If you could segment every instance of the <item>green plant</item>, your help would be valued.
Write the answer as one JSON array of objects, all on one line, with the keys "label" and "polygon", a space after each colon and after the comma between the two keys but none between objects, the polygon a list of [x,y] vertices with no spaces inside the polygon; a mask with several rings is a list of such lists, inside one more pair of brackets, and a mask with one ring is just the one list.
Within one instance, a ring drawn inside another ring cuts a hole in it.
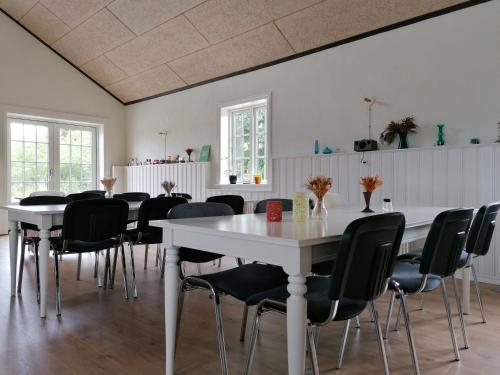
[{"label": "green plant", "polygon": [[380,139],[384,142],[391,145],[396,138],[399,134],[417,133],[418,126],[415,122],[414,116],[409,116],[400,120],[399,122],[391,121],[380,135]]}]

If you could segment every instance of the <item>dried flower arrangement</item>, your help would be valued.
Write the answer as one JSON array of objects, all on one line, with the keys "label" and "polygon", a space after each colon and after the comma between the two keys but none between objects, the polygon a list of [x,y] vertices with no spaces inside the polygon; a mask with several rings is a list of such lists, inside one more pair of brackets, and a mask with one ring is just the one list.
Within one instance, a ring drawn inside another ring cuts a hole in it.
[{"label": "dried flower arrangement", "polygon": [[333,184],[331,177],[321,176],[316,176],[308,179],[306,186],[308,190],[312,191],[315,196],[319,199],[323,199],[327,192],[332,188]]},{"label": "dried flower arrangement", "polygon": [[111,191],[116,181],[116,178],[106,177],[100,180],[100,181],[103,186],[104,186],[106,191]]},{"label": "dried flower arrangement", "polygon": [[161,184],[165,191],[166,191],[168,197],[169,196],[171,195],[171,192],[176,185],[177,184],[173,181],[163,181]]},{"label": "dried flower arrangement", "polygon": [[373,176],[362,176],[360,179],[360,185],[363,186],[364,191],[370,193],[374,192],[379,186],[383,185],[383,180],[377,175]]},{"label": "dried flower arrangement", "polygon": [[384,142],[388,144],[392,144],[398,135],[401,136],[401,134],[406,135],[410,133],[417,133],[418,126],[415,122],[414,116],[409,116],[400,120],[399,122],[391,121],[380,135],[380,139]]}]

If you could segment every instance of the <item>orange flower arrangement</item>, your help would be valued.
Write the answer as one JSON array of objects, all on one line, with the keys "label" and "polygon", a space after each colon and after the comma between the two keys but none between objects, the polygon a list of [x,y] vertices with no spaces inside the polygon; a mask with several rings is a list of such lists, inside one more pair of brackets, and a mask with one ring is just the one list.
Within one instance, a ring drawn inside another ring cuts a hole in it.
[{"label": "orange flower arrangement", "polygon": [[306,186],[308,190],[312,191],[315,196],[319,199],[323,199],[327,192],[332,188],[333,184],[331,177],[321,176],[316,176],[308,179]]},{"label": "orange flower arrangement", "polygon": [[106,191],[111,191],[116,181],[116,178],[104,177],[106,178],[101,179],[100,181],[105,188]]},{"label": "orange flower arrangement", "polygon": [[360,179],[360,185],[363,186],[364,191],[367,192],[371,193],[375,191],[379,186],[383,185],[383,182],[380,176],[376,175],[374,176],[362,176]]}]

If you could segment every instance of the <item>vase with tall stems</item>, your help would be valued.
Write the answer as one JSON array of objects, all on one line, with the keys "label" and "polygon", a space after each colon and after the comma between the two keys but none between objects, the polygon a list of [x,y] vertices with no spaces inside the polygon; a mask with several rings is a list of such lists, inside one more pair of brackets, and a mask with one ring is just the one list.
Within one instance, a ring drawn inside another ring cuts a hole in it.
[{"label": "vase with tall stems", "polygon": [[176,184],[174,181],[163,181],[161,184],[166,193],[165,195],[166,197],[170,197],[172,196],[171,193]]},{"label": "vase with tall stems", "polygon": [[332,187],[333,183],[331,177],[321,176],[316,176],[309,179],[306,185],[307,189],[311,191],[316,197],[316,201],[312,211],[312,217],[321,218],[325,217],[328,213],[324,203],[324,198],[327,193]]},{"label": "vase with tall stems", "polygon": [[370,202],[372,194],[377,188],[383,184],[382,179],[377,175],[373,176],[364,176],[360,178],[360,184],[363,188],[363,194],[365,202],[365,208],[360,212],[369,213],[375,212],[370,208]]},{"label": "vase with tall stems", "polygon": [[112,190],[114,185],[116,181],[116,178],[108,177],[106,177],[100,180],[101,183],[104,187],[106,192],[105,194],[105,198],[112,198],[113,196]]}]

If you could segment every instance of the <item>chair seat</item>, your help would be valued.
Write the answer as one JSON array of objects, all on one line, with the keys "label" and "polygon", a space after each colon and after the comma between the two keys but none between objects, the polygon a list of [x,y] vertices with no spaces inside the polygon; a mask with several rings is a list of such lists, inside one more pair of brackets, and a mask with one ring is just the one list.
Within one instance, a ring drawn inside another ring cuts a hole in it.
[{"label": "chair seat", "polygon": [[332,273],[333,268],[335,264],[335,260],[329,260],[331,261],[327,261],[313,264],[311,270],[311,272],[315,274],[315,275],[326,276],[330,276]]},{"label": "chair seat", "polygon": [[203,263],[209,262],[223,257],[223,255],[189,248],[181,247],[179,250],[179,256],[180,262]]},{"label": "chair seat", "polygon": [[[105,250],[109,248],[113,248],[121,244],[118,239],[110,239],[105,239],[107,240],[93,242],[81,241],[78,240],[74,241],[69,241],[67,249],[64,253],[79,253],[92,252],[96,251]],[[62,252],[63,244],[63,239],[59,237],[51,237],[49,239],[53,248],[58,252]]]},{"label": "chair seat", "polygon": [[142,233],[139,242],[139,235],[140,231],[136,228],[132,229],[126,231],[125,236],[126,240],[135,244],[139,243],[144,244],[157,244],[162,242],[162,228],[156,227],[149,227],[146,231],[142,231]]},{"label": "chair seat", "polygon": [[263,291],[286,283],[288,276],[281,267],[264,264],[251,263],[227,270],[215,273],[198,276],[195,277],[208,281],[218,292],[230,295],[244,302],[250,296]]},{"label": "chair seat", "polygon": [[[329,316],[332,304],[328,296],[328,292],[330,284],[330,279],[323,277],[314,276],[306,278],[307,291],[306,295],[307,303],[307,318],[313,323],[323,323]],[[341,321],[353,318],[357,316],[363,312],[367,305],[367,301],[348,299],[341,299],[334,319],[336,321]],[[269,299],[284,303],[289,296],[286,283],[276,288],[258,293],[249,297],[245,302],[249,305],[255,305],[265,299]],[[272,305],[273,308],[286,313],[286,307],[280,304]]]},{"label": "chair seat", "polygon": [[[419,263],[413,263],[402,261],[397,261],[395,265],[393,273],[391,279],[398,283],[405,293],[415,293],[418,289],[421,283],[422,275],[419,271],[420,265]],[[423,292],[431,291],[439,287],[441,281],[440,277],[429,273],[428,277],[427,282],[424,288]],[[391,285],[390,288],[394,289]]]},{"label": "chair seat", "polygon": [[[398,256],[397,260],[408,260],[412,259],[416,262],[418,263],[422,255],[423,249],[419,249],[414,251]],[[465,251],[462,251],[459,261],[458,266],[458,268],[470,267],[471,266],[473,262],[473,258],[468,256],[470,255]]]}]

